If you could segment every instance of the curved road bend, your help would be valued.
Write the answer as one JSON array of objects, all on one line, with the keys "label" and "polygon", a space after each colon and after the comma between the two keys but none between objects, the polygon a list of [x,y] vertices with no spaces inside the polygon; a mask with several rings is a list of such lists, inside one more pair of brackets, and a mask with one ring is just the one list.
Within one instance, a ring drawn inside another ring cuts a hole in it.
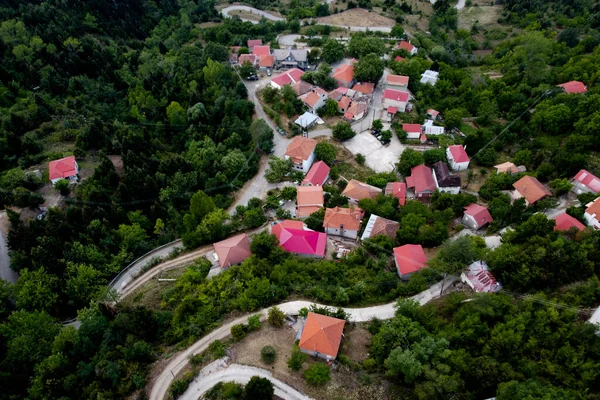
[{"label": "curved road bend", "polygon": [[[230,330],[233,325],[245,323],[249,315],[245,315],[222,325],[200,339],[185,350],[172,357],[170,362],[165,366],[157,377],[150,384],[149,400],[163,400],[171,383],[187,364],[189,356],[204,352],[212,341],[227,338],[230,334]],[[389,319],[394,316],[396,302],[365,308],[343,308],[350,316],[350,322],[362,322],[369,321],[375,317],[382,319]],[[422,305],[438,297],[442,288],[447,288],[459,278],[455,276],[450,276],[435,284],[428,289],[410,298]],[[301,308],[307,308],[316,303],[307,301],[293,301],[276,305],[283,311],[291,315],[297,315]],[[251,314],[260,314],[263,321],[267,318],[268,308],[266,308]],[[325,306],[317,304],[317,306]]]}]

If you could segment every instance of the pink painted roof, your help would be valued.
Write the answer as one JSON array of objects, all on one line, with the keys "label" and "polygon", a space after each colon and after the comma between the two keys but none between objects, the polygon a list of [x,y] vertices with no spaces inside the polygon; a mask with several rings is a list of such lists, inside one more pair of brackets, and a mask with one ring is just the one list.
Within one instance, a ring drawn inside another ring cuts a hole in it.
[{"label": "pink painted roof", "polygon": [[302,229],[303,225],[301,221],[294,221],[286,220],[281,223],[276,225],[272,228],[272,232],[278,239],[281,245],[286,251],[299,254],[309,255],[324,256],[327,238],[325,233]]},{"label": "pink painted roof", "polygon": [[407,244],[393,249],[395,261],[399,272],[403,275],[415,272],[426,267],[427,259],[425,254],[421,245]]},{"label": "pink painted roof", "polygon": [[423,165],[416,166],[411,169],[411,176],[406,177],[407,188],[414,188],[416,194],[426,191],[435,191],[436,187],[433,177],[431,168],[428,167],[422,164]]},{"label": "pink painted roof", "polygon": [[595,193],[600,192],[600,179],[586,170],[582,169],[575,175],[574,179],[587,187]]},{"label": "pink painted roof", "polygon": [[422,131],[421,125],[419,124],[402,124],[402,128],[405,132],[410,133],[421,133]]},{"label": "pink painted roof", "polygon": [[564,213],[553,218],[556,222],[554,229],[556,231],[560,230],[561,231],[569,231],[572,227],[576,227],[580,231],[585,230],[585,225],[575,218],[568,214]]},{"label": "pink painted roof", "polygon": [[341,87],[341,86],[336,89],[334,89],[340,93],[345,94],[347,93],[349,89],[345,87]]},{"label": "pink painted roof", "polygon": [[405,205],[406,201],[406,183],[402,182],[391,182],[386,185],[385,194],[388,195],[392,195],[398,198],[400,205]]},{"label": "pink painted roof", "polygon": [[454,161],[458,163],[469,162],[469,158],[463,146],[461,145],[450,145],[449,148],[451,154]]},{"label": "pink painted roof", "polygon": [[325,180],[330,172],[330,168],[323,160],[318,162],[314,163],[305,177],[302,184],[311,184],[314,186],[322,186]]},{"label": "pink painted roof", "polygon": [[388,106],[388,110],[387,108],[388,113],[392,114],[396,114],[398,112],[398,108],[396,107],[390,106],[389,108]]},{"label": "pink painted roof", "polygon": [[579,81],[570,81],[556,86],[563,88],[565,92],[570,93],[584,93],[588,91],[588,90],[584,83],[583,83]]},{"label": "pink painted roof", "polygon": [[479,205],[475,203],[473,203],[465,207],[464,212],[465,214],[469,215],[474,218],[477,224],[479,228],[486,224],[493,222],[493,219],[490,214],[487,208],[483,206]]},{"label": "pink painted roof", "polygon": [[292,84],[297,82],[301,80],[301,78],[304,73],[305,72],[299,69],[295,68],[284,72],[276,77],[272,78],[272,82],[273,82],[280,86],[283,86],[287,84]]},{"label": "pink painted roof", "polygon": [[404,102],[408,102],[409,95],[408,92],[404,92],[392,89],[386,89],[383,94],[383,98],[398,101]]},{"label": "pink painted roof", "polygon": [[270,46],[266,45],[267,46],[261,46],[254,46],[253,49],[253,54],[260,57],[261,56],[265,56],[270,55]]},{"label": "pink painted roof", "polygon": [[406,41],[403,40],[398,44],[398,48],[406,50],[410,53],[414,48],[415,46]]},{"label": "pink painted roof", "polygon": [[439,111],[432,109],[428,109],[427,112],[427,114],[431,116],[433,118],[437,117],[439,115]]},{"label": "pink painted roof", "polygon": [[261,46],[262,44],[262,39],[254,39],[252,40],[248,40],[247,43],[247,47],[252,48],[255,46]]},{"label": "pink painted roof", "polygon": [[244,233],[238,235],[213,244],[214,249],[219,259],[219,263],[221,267],[226,267],[237,264],[242,262],[251,256],[249,237]]},{"label": "pink painted roof", "polygon": [[49,179],[52,180],[57,179],[68,178],[77,174],[75,156],[70,156],[58,160],[54,160],[49,163]]}]

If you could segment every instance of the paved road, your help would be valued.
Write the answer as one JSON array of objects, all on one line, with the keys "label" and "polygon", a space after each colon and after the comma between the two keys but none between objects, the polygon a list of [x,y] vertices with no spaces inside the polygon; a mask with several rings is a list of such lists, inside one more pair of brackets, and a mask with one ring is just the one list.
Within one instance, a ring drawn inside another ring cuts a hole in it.
[{"label": "paved road", "polygon": [[228,358],[222,358],[210,364],[201,370],[199,374],[190,385],[187,391],[178,398],[180,400],[197,400],[206,392],[220,382],[224,382],[233,381],[244,385],[248,383],[252,376],[257,376],[269,379],[273,384],[275,391],[275,395],[286,400],[312,400],[311,398],[301,393],[290,386],[273,377],[271,372],[260,368],[237,364],[227,364]]},{"label": "paved road", "polygon": [[[199,340],[183,351],[172,357],[171,361],[165,366],[157,377],[150,384],[149,400],[163,400],[171,383],[187,364],[189,357],[204,352],[212,341],[226,338],[230,336],[230,330],[233,325],[247,322],[248,315],[245,315],[222,325]],[[385,305],[363,308],[343,308],[350,316],[350,321],[356,322],[369,321],[376,317],[382,319],[389,319],[394,316],[396,301]],[[446,289],[460,278],[454,276],[450,276],[435,284],[423,292],[410,298],[422,305],[438,297],[442,288]],[[281,310],[291,315],[297,315],[301,308],[307,308],[316,303],[306,301],[294,301],[277,305]],[[261,314],[261,321],[266,319],[268,309],[264,309],[252,314]]]},{"label": "paved road", "polygon": [[3,234],[0,232],[0,278],[5,280],[11,283],[16,283],[18,276],[16,272],[10,268],[10,261],[7,244]]},{"label": "paved road", "polygon": [[[286,19],[274,15],[269,13],[252,7],[241,5],[232,5],[222,9],[221,12],[224,17],[230,17],[229,13],[232,11],[243,11],[258,15],[272,21],[283,21]],[[242,18],[243,21],[248,21],[254,24],[258,24],[259,21],[244,19]]]},{"label": "paved road", "polygon": [[[458,2],[455,7],[458,10],[460,10],[464,8],[465,6],[466,0],[458,0]],[[436,0],[430,0],[431,5],[432,4],[435,4]]]}]

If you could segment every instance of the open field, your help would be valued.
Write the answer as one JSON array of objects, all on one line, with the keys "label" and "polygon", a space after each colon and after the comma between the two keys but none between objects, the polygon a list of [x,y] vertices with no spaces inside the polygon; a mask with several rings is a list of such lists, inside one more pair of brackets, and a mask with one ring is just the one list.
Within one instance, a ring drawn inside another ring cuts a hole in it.
[{"label": "open field", "polygon": [[502,10],[502,6],[489,6],[489,2],[487,6],[466,7],[458,12],[458,28],[461,29],[470,30],[474,23],[476,23],[481,27],[489,30],[503,27],[498,22],[498,18],[500,17]]},{"label": "open field", "polygon": [[317,19],[318,23],[325,24],[329,24],[345,26],[380,27],[385,26],[393,27],[395,23],[391,18],[385,17],[375,13],[362,9],[355,8],[344,12]]}]

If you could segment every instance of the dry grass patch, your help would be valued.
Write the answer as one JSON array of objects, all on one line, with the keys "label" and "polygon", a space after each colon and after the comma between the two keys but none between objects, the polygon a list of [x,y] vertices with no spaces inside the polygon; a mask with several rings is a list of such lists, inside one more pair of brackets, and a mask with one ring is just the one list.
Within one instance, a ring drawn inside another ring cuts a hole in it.
[{"label": "dry grass patch", "polygon": [[386,26],[392,27],[396,24],[393,19],[383,16],[373,12],[370,12],[364,9],[355,8],[344,12],[317,19],[318,23],[321,23],[345,26],[361,26],[365,27]]},{"label": "dry grass patch", "polygon": [[500,17],[502,10],[502,6],[490,6],[488,1],[487,6],[466,7],[458,12],[458,28],[461,29],[470,30],[475,22],[481,27],[489,30],[492,29],[498,29],[505,30],[506,27],[503,26],[498,23],[498,18]]}]

